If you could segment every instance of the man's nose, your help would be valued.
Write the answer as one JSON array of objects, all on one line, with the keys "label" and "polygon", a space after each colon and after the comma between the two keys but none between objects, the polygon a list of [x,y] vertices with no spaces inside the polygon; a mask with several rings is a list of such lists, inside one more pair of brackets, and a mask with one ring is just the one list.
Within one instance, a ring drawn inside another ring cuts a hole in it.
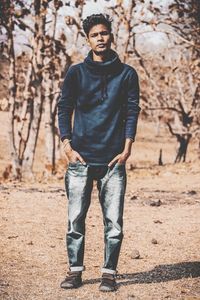
[{"label": "man's nose", "polygon": [[103,35],[99,34],[98,34],[98,38],[97,36],[98,40],[103,40]]}]

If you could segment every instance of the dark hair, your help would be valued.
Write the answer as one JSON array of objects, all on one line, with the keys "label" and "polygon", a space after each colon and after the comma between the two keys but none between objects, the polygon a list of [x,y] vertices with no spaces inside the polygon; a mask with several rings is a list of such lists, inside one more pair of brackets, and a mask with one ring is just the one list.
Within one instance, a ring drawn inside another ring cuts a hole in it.
[{"label": "dark hair", "polygon": [[96,25],[101,24],[105,25],[110,32],[110,34],[112,30],[111,25],[112,20],[108,14],[104,14],[100,13],[101,14],[93,14],[89,16],[85,19],[83,21],[83,29],[86,35],[88,36],[91,28]]}]

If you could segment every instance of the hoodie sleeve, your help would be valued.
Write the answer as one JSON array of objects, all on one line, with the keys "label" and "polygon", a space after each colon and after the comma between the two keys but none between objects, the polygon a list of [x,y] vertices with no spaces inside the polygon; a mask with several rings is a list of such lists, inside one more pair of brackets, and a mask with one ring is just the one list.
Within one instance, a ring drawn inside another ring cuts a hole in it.
[{"label": "hoodie sleeve", "polygon": [[76,90],[75,77],[74,67],[72,65],[68,70],[64,79],[64,81],[61,90],[61,95],[58,102],[58,122],[60,134],[60,137],[62,141],[66,138],[71,140],[71,135],[72,127],[71,122],[72,124],[72,116],[75,104],[75,97],[76,99],[75,90]]},{"label": "hoodie sleeve", "polygon": [[129,77],[128,83],[127,96],[127,108],[125,124],[126,124],[125,129],[125,137],[133,139],[133,142],[135,139],[136,132],[137,128],[137,125],[139,113],[141,109],[139,106],[139,82],[137,73],[133,68],[132,71]]}]

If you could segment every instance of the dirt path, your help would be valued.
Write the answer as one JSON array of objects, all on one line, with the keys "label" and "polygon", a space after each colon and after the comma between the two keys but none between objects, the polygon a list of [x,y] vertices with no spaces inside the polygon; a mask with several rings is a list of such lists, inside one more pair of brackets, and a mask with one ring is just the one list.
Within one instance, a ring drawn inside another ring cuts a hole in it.
[{"label": "dirt path", "polygon": [[[198,167],[188,164],[178,171],[174,166],[160,168],[156,167],[151,170],[142,170],[128,171],[128,186],[126,198],[124,230],[124,239],[119,263],[118,286],[117,292],[110,294],[103,294],[98,291],[100,272],[103,259],[103,230],[101,213],[97,197],[96,188],[94,188],[92,202],[87,219],[87,231],[85,261],[84,286],[77,290],[64,291],[59,288],[60,281],[64,278],[67,268],[65,248],[66,210],[66,200],[63,188],[63,181],[49,183],[1,183],[0,188],[1,197],[0,204],[1,219],[0,226],[0,300],[59,300],[82,299],[86,300],[99,299],[139,299],[143,300],[180,299],[200,299],[200,234],[200,192]],[[134,259],[134,250],[138,250],[140,254],[140,259]]]}]

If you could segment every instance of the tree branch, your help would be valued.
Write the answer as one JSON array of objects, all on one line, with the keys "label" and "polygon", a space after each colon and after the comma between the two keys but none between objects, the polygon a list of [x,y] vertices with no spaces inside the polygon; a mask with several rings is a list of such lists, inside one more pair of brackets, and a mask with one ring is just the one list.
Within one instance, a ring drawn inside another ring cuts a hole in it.
[{"label": "tree branch", "polygon": [[186,43],[189,44],[194,47],[200,49],[200,45],[196,45],[196,44],[186,39],[175,32],[176,31],[170,30],[166,30],[158,29],[155,27],[153,27],[153,30],[147,30],[136,32],[136,34],[141,34],[151,32],[158,32],[162,33],[175,35],[177,37]]},{"label": "tree branch", "polygon": [[162,107],[154,108],[150,107],[150,108],[145,109],[148,110],[168,110],[175,111],[181,114],[182,114],[182,111],[178,110],[177,108],[171,107]]}]

